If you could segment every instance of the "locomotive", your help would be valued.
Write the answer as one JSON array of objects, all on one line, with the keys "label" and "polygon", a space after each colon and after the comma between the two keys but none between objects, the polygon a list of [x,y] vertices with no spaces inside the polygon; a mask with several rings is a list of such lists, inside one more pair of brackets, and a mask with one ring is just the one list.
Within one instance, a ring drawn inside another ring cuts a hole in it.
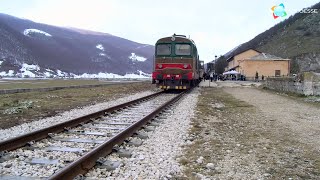
[{"label": "locomotive", "polygon": [[196,85],[201,81],[202,75],[204,71],[203,65],[203,61],[200,61],[198,51],[195,42],[191,39],[183,35],[178,35],[174,34],[173,36],[160,38],[155,45],[155,53],[153,66],[152,79],[152,83],[161,89],[188,89]]}]

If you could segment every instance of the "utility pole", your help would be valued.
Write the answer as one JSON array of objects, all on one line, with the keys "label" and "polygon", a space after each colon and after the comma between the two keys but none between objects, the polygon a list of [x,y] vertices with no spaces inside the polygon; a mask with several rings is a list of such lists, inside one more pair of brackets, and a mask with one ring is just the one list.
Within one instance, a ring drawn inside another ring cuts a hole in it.
[{"label": "utility pole", "polygon": [[217,55],[215,55],[215,59],[214,68],[214,72],[216,75],[216,65]]}]

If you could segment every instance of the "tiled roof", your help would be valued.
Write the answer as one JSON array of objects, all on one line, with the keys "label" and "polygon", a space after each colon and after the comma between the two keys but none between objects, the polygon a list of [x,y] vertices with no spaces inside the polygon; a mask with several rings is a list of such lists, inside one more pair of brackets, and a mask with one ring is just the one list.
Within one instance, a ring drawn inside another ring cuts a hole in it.
[{"label": "tiled roof", "polygon": [[[239,52],[238,53],[231,56],[226,60],[228,62],[235,56],[240,54],[249,50],[253,50],[259,53],[263,53],[257,50],[252,48],[248,48],[248,49],[243,50]],[[237,50],[236,48],[235,51]],[[231,54],[231,53],[230,52],[230,54]]]},{"label": "tiled roof", "polygon": [[247,59],[258,60],[288,60],[280,57],[277,57],[277,56],[265,53],[261,53],[261,54],[256,55],[250,58]]}]

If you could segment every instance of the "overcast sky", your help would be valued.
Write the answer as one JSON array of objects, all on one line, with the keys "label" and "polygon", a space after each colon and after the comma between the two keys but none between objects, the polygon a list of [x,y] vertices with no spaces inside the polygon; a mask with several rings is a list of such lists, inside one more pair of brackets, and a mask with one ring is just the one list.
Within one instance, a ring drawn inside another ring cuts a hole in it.
[{"label": "overcast sky", "polygon": [[[34,21],[53,25],[74,27],[109,33],[113,35],[118,36],[141,43],[150,44],[154,44],[157,39],[166,36],[170,36],[174,33],[190,36],[197,44],[201,59],[207,62],[213,59],[215,55],[222,55],[232,49],[236,46],[247,41],[297,12],[303,8],[316,4],[319,0],[285,0],[281,1],[277,0],[199,0],[0,0],[0,12],[23,18],[29,19]],[[273,19],[271,7],[279,5],[280,3],[284,3],[287,16]]]}]

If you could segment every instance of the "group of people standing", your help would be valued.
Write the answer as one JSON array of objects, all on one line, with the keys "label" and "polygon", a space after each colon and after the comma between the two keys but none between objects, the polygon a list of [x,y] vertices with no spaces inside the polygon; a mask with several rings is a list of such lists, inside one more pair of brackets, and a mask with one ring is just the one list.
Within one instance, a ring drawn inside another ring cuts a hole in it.
[{"label": "group of people standing", "polygon": [[219,76],[216,74],[212,72],[208,74],[206,73],[203,74],[203,81],[210,79],[211,83],[213,81],[215,81],[219,79]]}]

